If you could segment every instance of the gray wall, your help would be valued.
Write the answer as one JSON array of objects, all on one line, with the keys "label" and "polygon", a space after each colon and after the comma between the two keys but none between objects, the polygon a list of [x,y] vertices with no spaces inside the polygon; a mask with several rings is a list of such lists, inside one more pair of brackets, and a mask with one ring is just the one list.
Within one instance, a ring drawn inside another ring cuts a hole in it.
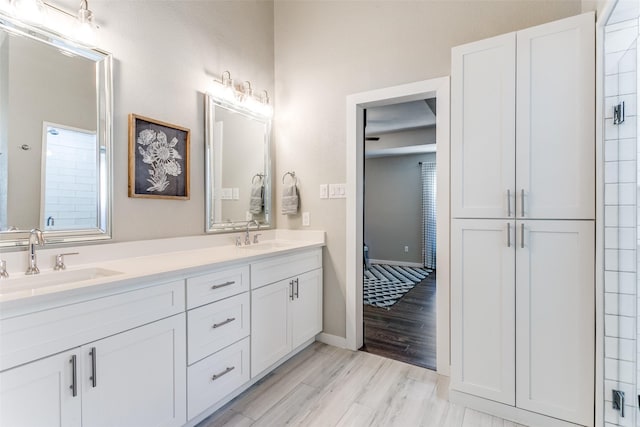
[{"label": "gray wall", "polygon": [[[344,338],[346,321],[345,295],[346,278],[345,199],[319,200],[319,185],[325,183],[340,183],[346,180],[345,146],[346,121],[345,104],[347,95],[360,92],[449,75],[451,47],[581,13],[580,0],[460,1],[292,1],[280,0],[275,2],[276,160],[276,178],[288,170],[295,170],[300,177],[302,211],[310,212],[311,228],[325,230],[327,234],[327,247],[324,253],[324,331]],[[301,215],[286,217],[276,215],[278,227],[296,229],[302,227]],[[281,183],[276,181],[276,195],[281,191]],[[280,201],[276,198],[276,213],[280,208]]]},{"label": "gray wall", "polygon": [[[422,198],[421,168],[417,162],[432,162],[436,160],[435,152],[426,154],[365,159],[364,239],[369,249],[369,255],[371,259],[417,263],[422,263],[422,246],[421,242],[422,216],[421,212]],[[405,253],[404,246],[408,246],[409,251]]]},{"label": "gray wall", "polygon": [[[114,85],[114,204],[113,233],[115,242],[203,234],[205,221],[204,172],[204,94],[212,83],[212,76],[218,78],[227,69],[238,83],[249,79],[257,93],[265,89],[274,94],[274,75],[273,2],[252,0],[244,1],[136,1],[96,0],[89,3],[100,25],[100,46],[114,55],[115,61]],[[127,197],[128,169],[128,116],[131,112],[191,129],[191,184],[190,201],[180,201],[132,198]],[[69,9],[77,8],[76,2],[69,2]]]}]

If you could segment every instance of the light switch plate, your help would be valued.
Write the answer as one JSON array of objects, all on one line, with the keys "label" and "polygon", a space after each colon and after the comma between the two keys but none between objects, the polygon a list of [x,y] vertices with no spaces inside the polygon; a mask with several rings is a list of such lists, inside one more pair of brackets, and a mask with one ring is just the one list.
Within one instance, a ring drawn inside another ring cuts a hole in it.
[{"label": "light switch plate", "polygon": [[303,212],[302,215],[302,220],[303,226],[309,226],[310,224],[310,216],[309,212]]},{"label": "light switch plate", "polygon": [[328,197],[328,185],[326,184],[321,184],[320,187],[320,199],[327,199]]},{"label": "light switch plate", "polygon": [[329,184],[329,198],[337,198],[337,184]]}]

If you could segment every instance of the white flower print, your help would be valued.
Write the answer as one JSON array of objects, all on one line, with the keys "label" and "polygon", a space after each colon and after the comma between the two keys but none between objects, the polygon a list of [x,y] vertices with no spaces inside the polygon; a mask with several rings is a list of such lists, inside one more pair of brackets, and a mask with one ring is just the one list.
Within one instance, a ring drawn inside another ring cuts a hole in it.
[{"label": "white flower print", "polygon": [[162,192],[169,186],[167,175],[178,177],[182,172],[181,166],[177,161],[183,158],[174,147],[178,144],[178,139],[174,137],[169,143],[167,140],[167,136],[164,132],[145,129],[140,132],[137,140],[139,153],[142,155],[142,160],[145,164],[149,164],[151,167],[148,171],[150,177],[146,180],[153,185],[145,190],[149,192],[153,191]]}]

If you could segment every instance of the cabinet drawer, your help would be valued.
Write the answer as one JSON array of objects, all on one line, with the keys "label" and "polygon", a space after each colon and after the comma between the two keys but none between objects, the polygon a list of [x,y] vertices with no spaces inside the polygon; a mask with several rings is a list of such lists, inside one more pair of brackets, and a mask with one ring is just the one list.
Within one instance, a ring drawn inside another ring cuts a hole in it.
[{"label": "cabinet drawer", "polygon": [[239,387],[249,381],[249,337],[215,354],[208,357],[188,368],[188,392],[187,396],[188,418],[191,419],[216,403]]},{"label": "cabinet drawer", "polygon": [[247,291],[249,288],[249,266],[246,265],[218,271],[187,279],[187,307],[188,309],[200,306]]},{"label": "cabinet drawer", "polygon": [[250,329],[250,299],[249,292],[245,293],[192,310],[188,311],[188,363],[191,364],[249,335]]},{"label": "cabinet drawer", "polygon": [[182,312],[184,308],[184,281],[176,281],[168,283],[61,307],[7,319],[0,321],[0,371],[77,346]]},{"label": "cabinet drawer", "polygon": [[254,289],[275,282],[322,267],[322,248],[315,249],[291,255],[276,257],[267,260],[254,263],[251,266],[251,288]]}]

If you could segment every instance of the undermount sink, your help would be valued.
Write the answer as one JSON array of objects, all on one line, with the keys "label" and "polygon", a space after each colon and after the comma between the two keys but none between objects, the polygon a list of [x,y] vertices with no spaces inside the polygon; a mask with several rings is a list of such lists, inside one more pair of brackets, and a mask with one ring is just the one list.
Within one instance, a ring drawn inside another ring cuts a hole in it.
[{"label": "undermount sink", "polygon": [[87,269],[56,271],[52,271],[31,276],[14,276],[8,279],[0,280],[0,294],[4,294],[19,291],[41,289],[47,287],[95,279],[117,275],[122,273],[117,271],[99,268],[85,268]]},{"label": "undermount sink", "polygon": [[281,241],[264,241],[266,242],[255,243],[257,244],[244,245],[238,248],[244,250],[267,251],[269,250],[282,249],[288,248],[293,246],[293,242]]}]

